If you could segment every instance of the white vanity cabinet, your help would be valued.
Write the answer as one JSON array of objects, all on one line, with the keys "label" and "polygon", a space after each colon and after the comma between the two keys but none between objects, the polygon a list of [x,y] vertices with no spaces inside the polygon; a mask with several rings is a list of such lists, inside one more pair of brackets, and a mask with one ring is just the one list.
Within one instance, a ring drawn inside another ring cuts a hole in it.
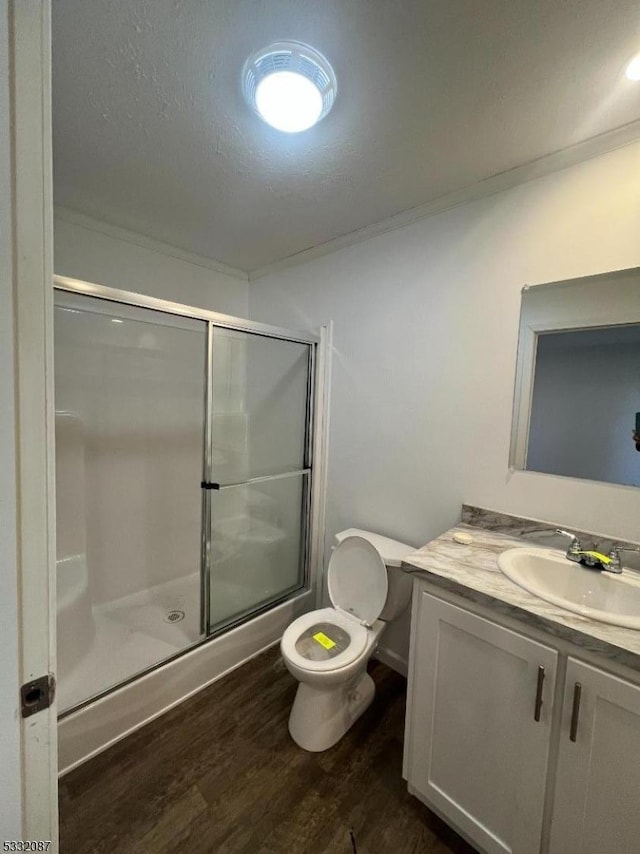
[{"label": "white vanity cabinet", "polygon": [[551,733],[551,712],[558,654],[555,650],[419,590],[414,594],[410,678],[405,746],[405,773],[411,790],[487,853],[539,854]]},{"label": "white vanity cabinet", "polygon": [[[567,646],[550,638],[549,646],[431,594],[419,582],[414,590],[404,771],[410,790],[486,854],[638,854],[640,850],[640,686],[567,655]],[[556,673],[561,671],[567,670],[556,692]]]},{"label": "white vanity cabinet", "polygon": [[567,664],[551,829],[550,854],[635,854],[640,851],[640,687],[570,657]]}]

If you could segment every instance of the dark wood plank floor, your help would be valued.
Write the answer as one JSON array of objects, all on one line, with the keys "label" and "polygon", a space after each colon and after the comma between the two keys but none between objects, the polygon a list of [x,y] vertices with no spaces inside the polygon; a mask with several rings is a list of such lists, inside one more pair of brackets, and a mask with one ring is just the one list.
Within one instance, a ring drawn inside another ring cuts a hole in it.
[{"label": "dark wood plank floor", "polygon": [[61,854],[115,853],[160,854],[182,851],[189,854],[307,854],[407,854],[414,852],[473,854],[473,850],[408,792],[401,771],[406,680],[376,661],[369,667],[378,689],[373,705],[333,749],[317,755],[298,749],[288,735],[287,720],[297,685],[274,648],[64,777],[60,784]]}]

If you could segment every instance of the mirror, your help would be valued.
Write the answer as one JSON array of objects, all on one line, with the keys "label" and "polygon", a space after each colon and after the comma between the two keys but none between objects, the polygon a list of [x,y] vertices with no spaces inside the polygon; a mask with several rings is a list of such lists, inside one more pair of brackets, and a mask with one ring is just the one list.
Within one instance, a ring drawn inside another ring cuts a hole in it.
[{"label": "mirror", "polygon": [[640,268],[612,273],[523,288],[521,306],[510,462],[511,468],[556,475],[640,487]]}]

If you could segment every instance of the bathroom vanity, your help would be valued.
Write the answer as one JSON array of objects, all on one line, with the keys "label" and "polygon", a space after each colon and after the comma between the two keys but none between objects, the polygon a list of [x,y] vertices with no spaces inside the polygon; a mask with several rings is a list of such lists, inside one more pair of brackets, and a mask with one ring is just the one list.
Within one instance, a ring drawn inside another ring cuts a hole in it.
[{"label": "bathroom vanity", "polygon": [[[520,537],[515,529],[490,530],[462,523],[408,557],[403,567],[414,576],[404,770],[410,792],[430,807],[482,852],[525,854],[632,854],[640,849],[640,631],[599,623],[545,602],[512,583],[498,568],[497,556],[508,549],[532,546]],[[461,532],[473,535],[472,544],[458,544],[452,536]]]}]

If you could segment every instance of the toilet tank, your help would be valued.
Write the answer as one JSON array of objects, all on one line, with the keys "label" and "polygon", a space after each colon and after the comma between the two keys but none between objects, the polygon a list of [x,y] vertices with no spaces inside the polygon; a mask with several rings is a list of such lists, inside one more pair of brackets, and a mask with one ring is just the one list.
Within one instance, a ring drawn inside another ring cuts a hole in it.
[{"label": "toilet tank", "polygon": [[412,590],[412,577],[401,569],[402,560],[409,554],[415,551],[414,547],[376,533],[354,528],[350,528],[336,534],[335,538],[338,543],[350,536],[359,536],[370,542],[376,549],[382,558],[387,568],[388,584],[388,591],[387,598],[379,619],[387,622],[395,619],[402,614],[410,602]]}]

